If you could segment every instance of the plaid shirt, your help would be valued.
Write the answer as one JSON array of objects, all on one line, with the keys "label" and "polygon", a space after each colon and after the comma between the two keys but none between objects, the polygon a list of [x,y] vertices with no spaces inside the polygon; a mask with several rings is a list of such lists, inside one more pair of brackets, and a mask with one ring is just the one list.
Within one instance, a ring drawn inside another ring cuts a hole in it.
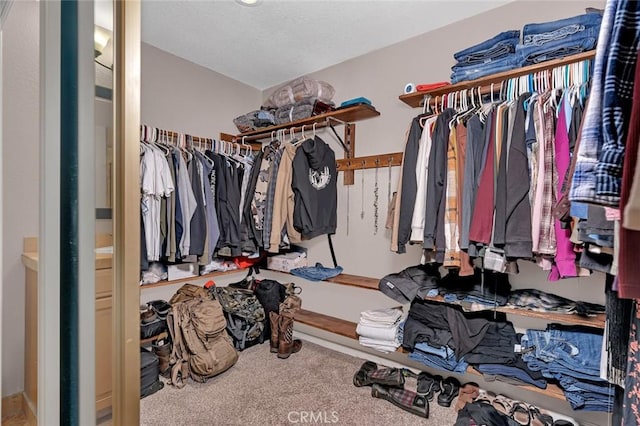
[{"label": "plaid shirt", "polygon": [[571,314],[576,313],[584,315],[593,315],[605,312],[605,307],[601,305],[583,302],[577,302],[560,296],[535,289],[522,289],[512,291],[509,297],[508,306],[541,312],[551,312]]},{"label": "plaid shirt", "polygon": [[556,251],[556,239],[555,235],[553,209],[556,199],[557,177],[557,171],[555,163],[554,148],[555,133],[554,110],[549,106],[546,107],[546,112],[542,104],[549,96],[548,92],[538,104],[539,112],[543,112],[543,117],[544,157],[540,160],[544,162],[544,178],[542,188],[537,188],[542,190],[542,200],[539,243],[538,248],[538,254],[555,255]]},{"label": "plaid shirt", "polygon": [[[268,182],[267,193],[264,217],[263,234],[263,247],[266,249],[270,248],[270,241],[272,229],[273,217],[273,210],[275,195],[278,170],[282,157],[283,150],[281,145],[279,148],[274,150],[272,160],[268,172]],[[282,230],[275,230],[276,232],[280,232]]]},{"label": "plaid shirt", "polygon": [[460,267],[460,250],[458,236],[458,204],[457,167],[457,151],[456,132],[454,128],[449,135],[449,142],[447,152],[447,169],[446,200],[444,222],[445,238],[446,244],[443,267]]},{"label": "plaid shirt", "polygon": [[634,82],[634,74],[640,37],[640,1],[623,0],[618,2],[614,20],[604,84],[602,121],[604,141],[596,169],[595,191],[596,197],[601,204],[614,207],[618,207],[621,186],[622,168],[626,137],[631,111]]},{"label": "plaid shirt", "polygon": [[584,122],[581,135],[581,142],[577,154],[577,160],[569,195],[570,202],[597,202],[595,191],[595,170],[602,145],[602,95],[609,44],[617,2],[608,0],[605,7],[598,40],[592,78],[592,87],[590,91],[588,106],[584,114]]}]

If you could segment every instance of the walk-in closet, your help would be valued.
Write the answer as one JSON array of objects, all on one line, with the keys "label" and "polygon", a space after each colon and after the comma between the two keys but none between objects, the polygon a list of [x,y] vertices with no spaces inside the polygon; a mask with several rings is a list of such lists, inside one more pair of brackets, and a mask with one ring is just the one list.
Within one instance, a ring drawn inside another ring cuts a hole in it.
[{"label": "walk-in closet", "polygon": [[276,425],[322,423],[353,425],[469,425],[595,426],[640,424],[636,253],[640,247],[640,166],[636,163],[640,117],[640,3],[626,0],[553,1],[293,1],[265,0],[181,1],[0,1],[0,44],[2,243],[1,344],[3,424],[194,425]]}]

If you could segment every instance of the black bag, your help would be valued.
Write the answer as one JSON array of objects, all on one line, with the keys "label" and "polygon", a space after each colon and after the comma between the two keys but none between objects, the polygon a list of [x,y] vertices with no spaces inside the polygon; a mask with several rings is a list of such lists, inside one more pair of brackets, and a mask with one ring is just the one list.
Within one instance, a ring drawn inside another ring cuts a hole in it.
[{"label": "black bag", "polygon": [[163,388],[164,384],[159,379],[159,359],[154,353],[145,348],[141,347],[140,361],[141,365],[141,385],[140,389],[141,395],[141,399],[152,394]]},{"label": "black bag", "polygon": [[156,336],[165,331],[167,331],[166,317],[171,308],[170,304],[163,300],[154,300],[147,303],[147,304],[153,311],[156,315],[156,318],[152,321],[147,323],[143,322],[141,324],[141,333],[140,338],[143,340]]},{"label": "black bag", "polygon": [[268,279],[258,280],[256,287],[255,285],[254,293],[261,305],[263,306],[265,314],[265,325],[263,335],[264,340],[269,340],[271,331],[270,327],[269,314],[271,312],[279,313],[279,306],[286,298],[286,287],[277,281]]}]

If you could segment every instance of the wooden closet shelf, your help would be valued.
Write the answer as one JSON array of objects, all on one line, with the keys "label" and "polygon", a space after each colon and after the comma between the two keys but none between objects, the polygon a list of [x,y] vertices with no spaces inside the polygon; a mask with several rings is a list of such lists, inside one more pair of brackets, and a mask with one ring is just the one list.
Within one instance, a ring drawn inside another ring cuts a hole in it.
[{"label": "wooden closet shelf", "polygon": [[[595,328],[604,329],[605,325],[605,314],[599,314],[593,317],[584,317],[572,314],[566,314],[547,312],[539,312],[520,308],[502,307],[498,307],[496,308],[488,308],[485,310],[501,312],[508,314],[543,319],[552,322],[558,322]],[[438,296],[434,297],[425,297],[425,300],[441,303],[447,303],[442,296]]]},{"label": "wooden closet shelf", "polygon": [[425,96],[429,95],[433,97],[440,96],[466,89],[479,87],[484,88],[489,88],[491,84],[497,84],[498,88],[501,82],[509,79],[541,71],[548,70],[561,66],[595,58],[595,50],[592,50],[563,58],[548,61],[533,65],[493,74],[474,80],[461,82],[432,90],[401,95],[398,97],[401,101],[414,108],[422,106],[422,102]]},{"label": "wooden closet shelf", "polygon": [[358,337],[356,330],[357,324],[352,322],[318,313],[301,309],[295,313],[295,321],[326,331],[345,337],[358,340]]},{"label": "wooden closet shelf", "polygon": [[141,291],[147,289],[173,285],[183,283],[185,283],[196,280],[211,278],[228,275],[244,271],[247,269],[243,268],[240,268],[235,270],[225,271],[217,271],[207,274],[191,277],[174,280],[166,281],[161,281],[156,283],[150,284],[145,284],[140,286]]},{"label": "wooden closet shelf", "polygon": [[356,105],[317,115],[283,124],[263,128],[253,131],[240,133],[234,136],[235,141],[241,141],[244,137],[246,141],[251,141],[271,137],[271,133],[283,129],[300,128],[305,125],[305,132],[312,131],[314,122],[317,128],[321,128],[327,126],[327,121],[333,118],[346,123],[350,123],[375,117],[381,114],[372,106],[364,104],[361,105]]},{"label": "wooden closet shelf", "polygon": [[[352,339],[357,340],[358,338],[356,331],[357,324],[353,322],[306,310],[301,309],[295,315],[295,321],[299,322],[308,326],[320,329],[338,335]],[[517,386],[519,388],[544,395],[555,399],[566,400],[563,391],[557,386],[552,384],[548,384],[546,389],[542,389],[529,385]],[[469,366],[466,373],[478,376],[482,376],[482,374]],[[400,347],[396,352],[408,355],[408,353]],[[457,374],[444,370],[440,370],[445,374]],[[380,353],[379,356],[384,358],[384,353]]]},{"label": "wooden closet shelf", "polygon": [[[494,310],[504,313],[517,316],[543,319],[549,322],[554,322],[591,327],[593,328],[604,329],[605,325],[605,314],[599,314],[593,317],[584,317],[572,314],[552,313],[533,311],[520,308],[498,307]],[[326,282],[362,288],[372,290],[379,290],[379,279],[348,274],[340,274],[335,277],[325,280]],[[425,300],[441,303],[447,303],[441,295],[434,297],[425,297]],[[493,308],[487,308],[487,310],[493,310]]]}]

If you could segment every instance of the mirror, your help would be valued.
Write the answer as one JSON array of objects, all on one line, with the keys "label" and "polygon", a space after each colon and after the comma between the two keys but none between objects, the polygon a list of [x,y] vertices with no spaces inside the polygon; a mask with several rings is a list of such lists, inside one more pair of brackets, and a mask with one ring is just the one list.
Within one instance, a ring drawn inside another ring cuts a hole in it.
[{"label": "mirror", "polygon": [[94,29],[95,73],[95,127],[96,159],[95,167],[96,175],[96,186],[95,190],[96,202],[96,232],[111,232],[112,185],[113,144],[113,115],[112,100],[113,78],[113,5],[111,1],[100,0],[95,2],[95,25]]}]

